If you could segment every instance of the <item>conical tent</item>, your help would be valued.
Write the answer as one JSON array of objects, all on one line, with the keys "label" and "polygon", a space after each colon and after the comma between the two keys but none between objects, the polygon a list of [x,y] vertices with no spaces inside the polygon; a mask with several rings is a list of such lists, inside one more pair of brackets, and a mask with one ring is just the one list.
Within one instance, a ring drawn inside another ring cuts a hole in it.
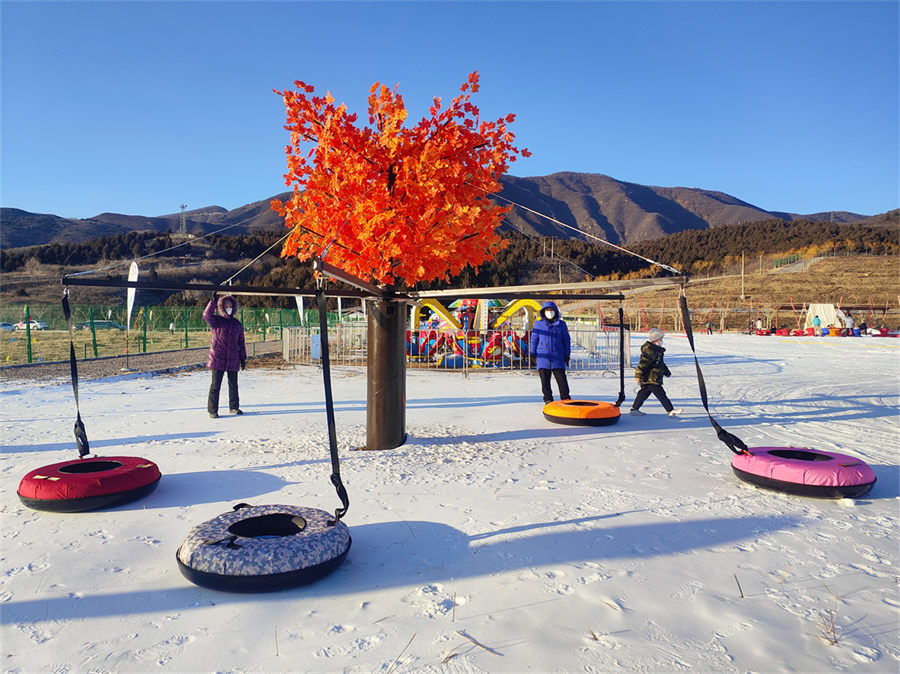
[{"label": "conical tent", "polygon": [[842,328],[846,325],[846,317],[844,313],[833,304],[810,304],[807,310],[804,326],[805,328],[813,327],[813,320],[817,315],[820,320],[820,327],[823,328],[834,326]]}]

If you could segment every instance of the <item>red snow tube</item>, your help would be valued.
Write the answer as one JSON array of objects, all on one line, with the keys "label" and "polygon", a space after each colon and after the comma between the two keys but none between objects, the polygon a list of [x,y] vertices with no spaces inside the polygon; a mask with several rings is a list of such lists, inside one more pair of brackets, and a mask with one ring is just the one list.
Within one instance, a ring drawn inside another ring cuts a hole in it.
[{"label": "red snow tube", "polygon": [[42,467],[30,472],[23,477],[18,488],[18,495],[22,503],[31,508],[59,512],[79,512],[98,509],[130,502],[152,492],[158,484],[161,474],[156,464],[144,458],[116,456],[71,460]]},{"label": "red snow tube", "polygon": [[747,453],[736,454],[732,461],[732,468],[736,476],[748,482],[765,488],[783,491],[791,494],[823,498],[852,498],[864,496],[872,487],[877,479],[874,472],[866,463],[850,455],[793,447],[750,447]]}]

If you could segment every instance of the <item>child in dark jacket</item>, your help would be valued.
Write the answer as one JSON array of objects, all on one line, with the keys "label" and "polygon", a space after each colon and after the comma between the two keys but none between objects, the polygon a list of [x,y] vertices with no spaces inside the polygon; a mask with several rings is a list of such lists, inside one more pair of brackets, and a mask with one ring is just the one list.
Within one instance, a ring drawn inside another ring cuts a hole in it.
[{"label": "child in dark jacket", "polygon": [[534,323],[530,339],[530,355],[537,368],[541,383],[543,399],[545,403],[552,402],[551,373],[556,380],[561,400],[569,400],[570,396],[565,367],[569,364],[571,347],[570,337],[566,323],[561,318],[556,303],[547,300],[540,310],[541,319]]},{"label": "child in dark jacket", "polygon": [[629,414],[635,416],[642,416],[646,414],[638,410],[651,394],[656,396],[670,417],[675,417],[682,413],[683,409],[675,409],[667,396],[663,386],[663,378],[672,374],[664,362],[665,349],[660,345],[665,333],[657,328],[652,328],[648,333],[648,340],[641,348],[641,357],[635,372],[635,377],[641,388],[636,396]]},{"label": "child in dark jacket", "polygon": [[246,369],[246,352],[243,325],[236,316],[238,305],[234,297],[229,295],[224,295],[216,300],[215,295],[209,302],[203,313],[203,319],[209,324],[211,331],[210,344],[206,367],[211,370],[212,377],[208,397],[208,413],[211,418],[218,418],[218,410],[219,396],[223,377],[227,372],[229,393],[229,407],[231,414],[243,414],[239,406],[238,383],[238,369]]}]

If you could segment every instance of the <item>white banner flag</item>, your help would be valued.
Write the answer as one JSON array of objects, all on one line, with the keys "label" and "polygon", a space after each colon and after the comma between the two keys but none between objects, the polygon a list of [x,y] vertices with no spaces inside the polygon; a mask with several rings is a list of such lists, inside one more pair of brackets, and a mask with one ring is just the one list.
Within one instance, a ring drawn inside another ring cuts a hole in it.
[{"label": "white banner flag", "polygon": [[304,300],[303,296],[295,296],[295,299],[297,306],[300,318],[300,323],[302,327],[305,324],[304,313]]},{"label": "white banner flag", "polygon": [[[130,287],[127,290],[127,328],[130,332],[131,317],[135,296],[136,288]],[[138,266],[136,261],[132,261],[129,271],[128,278],[128,282],[136,282],[138,279],[139,271]]]}]

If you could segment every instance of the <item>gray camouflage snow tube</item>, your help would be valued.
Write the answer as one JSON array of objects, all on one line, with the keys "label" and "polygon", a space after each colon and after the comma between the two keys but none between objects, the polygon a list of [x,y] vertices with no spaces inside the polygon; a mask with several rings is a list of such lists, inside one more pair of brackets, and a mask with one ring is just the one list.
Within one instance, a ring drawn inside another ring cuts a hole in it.
[{"label": "gray camouflage snow tube", "polygon": [[345,558],[352,542],[348,527],[341,521],[334,522],[333,515],[325,511],[297,506],[283,505],[250,506],[246,504],[237,504],[232,512],[226,513],[194,527],[176,553],[179,569],[186,578],[195,584],[217,590],[236,592],[260,592],[284,589],[311,582],[333,571]]}]

